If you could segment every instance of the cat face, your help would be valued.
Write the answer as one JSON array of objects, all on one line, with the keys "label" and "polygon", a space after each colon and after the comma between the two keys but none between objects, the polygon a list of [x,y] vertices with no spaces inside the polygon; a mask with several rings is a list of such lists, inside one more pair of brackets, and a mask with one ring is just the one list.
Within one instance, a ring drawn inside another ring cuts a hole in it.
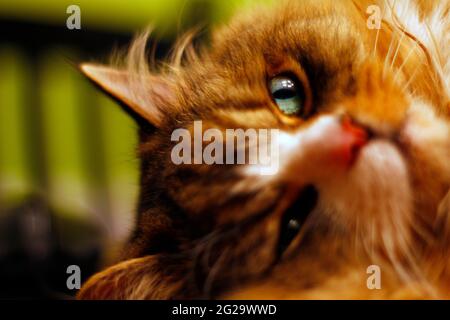
[{"label": "cat face", "polygon": [[[368,29],[365,9],[369,4],[362,1],[293,1],[236,18],[230,25],[214,33],[210,47],[197,54],[183,45],[170,68],[157,75],[149,73],[144,55],[145,37],[137,39],[129,54],[129,68],[121,70],[86,64],[81,67],[83,72],[106,91],[129,108],[140,124],[141,193],[135,230],[125,250],[124,261],[93,277],[81,291],[80,298],[197,298],[201,297],[248,298],[306,298],[393,297],[404,289],[421,294],[449,294],[438,285],[449,275],[448,268],[445,197],[450,188],[450,115],[446,51],[430,45],[431,38],[413,32],[407,22],[417,16],[443,21],[449,13],[444,5],[433,8],[412,5],[400,17],[400,8],[388,7],[380,29]],[[228,129],[278,129],[279,168],[274,175],[262,175],[250,164],[174,164],[171,155],[174,145],[171,135],[181,127],[194,135],[194,121],[202,121],[202,130],[213,129],[224,132]],[[366,287],[366,267],[380,265],[386,280],[381,291],[373,292]],[[445,36],[446,27],[439,24],[433,37]]]}]

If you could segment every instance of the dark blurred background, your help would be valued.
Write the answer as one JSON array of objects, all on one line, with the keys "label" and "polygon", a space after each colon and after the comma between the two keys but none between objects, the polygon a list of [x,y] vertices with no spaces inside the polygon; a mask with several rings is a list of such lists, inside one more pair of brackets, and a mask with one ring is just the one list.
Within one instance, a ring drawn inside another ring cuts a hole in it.
[{"label": "dark blurred background", "polygon": [[[134,206],[138,188],[138,162],[135,157],[136,131],[134,123],[114,103],[97,91],[80,75],[75,66],[80,61],[106,61],[113,49],[126,47],[134,33],[150,24],[155,27],[151,40],[157,43],[156,57],[162,58],[167,54],[176,38],[189,28],[201,26],[207,35],[210,27],[227,19],[232,13],[258,0],[87,0],[76,1],[55,0],[1,0],[0,5],[0,299],[29,298],[68,299],[77,292],[66,287],[68,275],[65,271],[69,265],[79,265],[83,280],[112,260],[130,230],[134,215]],[[69,30],[65,22],[71,14],[65,12],[70,5],[79,5],[82,29]]]}]

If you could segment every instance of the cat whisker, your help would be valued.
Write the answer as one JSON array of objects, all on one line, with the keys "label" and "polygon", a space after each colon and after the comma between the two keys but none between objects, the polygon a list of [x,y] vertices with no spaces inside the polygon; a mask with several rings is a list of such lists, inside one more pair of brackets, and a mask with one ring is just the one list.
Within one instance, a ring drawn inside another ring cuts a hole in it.
[{"label": "cat whisker", "polygon": [[399,39],[397,47],[391,62],[390,67],[392,71],[394,65],[399,52],[399,50],[401,46],[401,44],[405,34],[406,33],[402,32],[401,35],[400,39]]},{"label": "cat whisker", "polygon": [[381,28],[377,28],[377,30],[374,44],[373,53],[373,57],[375,57],[377,52],[377,48],[379,36],[379,33]]},{"label": "cat whisker", "polygon": [[215,237],[210,241],[206,243],[202,258],[202,263],[203,267],[208,268],[209,268],[210,263],[211,259],[211,254],[212,250],[218,241],[217,241],[220,237],[218,236],[216,237]]},{"label": "cat whisker", "polygon": [[430,63],[434,65],[432,69],[435,72],[430,72],[431,75],[433,80],[438,87],[442,87],[443,83],[442,84],[442,79],[446,79],[443,73],[443,59],[440,53],[440,50],[438,45],[437,44],[436,39],[430,28],[428,22],[424,22],[425,26],[430,39],[434,47],[434,54],[430,53],[429,52],[430,59]]},{"label": "cat whisker", "polygon": [[437,43],[436,38],[431,30],[431,29],[428,22],[426,20],[424,23],[428,34],[431,40],[435,50],[434,49],[435,55],[433,55],[431,56],[436,58],[432,60],[437,60],[439,66],[440,67],[435,69],[442,69],[443,61],[444,61],[441,55],[439,47]]},{"label": "cat whisker", "polygon": [[207,297],[211,296],[213,290],[214,282],[217,277],[217,276],[222,269],[223,263],[229,255],[230,248],[225,248],[220,254],[219,256],[211,268],[209,268],[208,274],[206,277],[205,282],[203,288],[203,292]]},{"label": "cat whisker", "polygon": [[386,54],[383,66],[383,70],[382,75],[383,79],[385,78],[387,69],[388,63],[390,59],[391,53],[393,46],[395,36],[396,35],[392,34],[390,44],[388,50],[388,52]]},{"label": "cat whisker", "polygon": [[[380,28],[377,28],[376,36],[375,38],[373,51],[373,55],[375,58],[377,51],[377,47],[379,39],[379,34],[381,29],[381,25]],[[384,17],[386,9],[386,6],[383,6],[383,10],[381,16],[382,17]]]},{"label": "cat whisker", "polygon": [[418,72],[419,68],[416,68],[413,73],[408,80],[404,86],[403,85],[402,91],[407,91],[407,90],[412,82],[413,82]]},{"label": "cat whisker", "polygon": [[[385,78],[387,67],[388,62],[391,55],[391,53],[393,46],[395,37],[395,33],[393,31],[391,34],[391,39],[389,45],[388,50],[385,57],[383,67],[383,74],[382,72],[383,78]],[[385,1],[386,7],[389,7],[391,15],[392,17],[394,8],[390,6],[389,2],[386,0]],[[395,6],[395,1],[394,4]]]},{"label": "cat whisker", "polygon": [[400,75],[402,70],[410,58],[412,54],[417,48],[417,46],[415,45],[413,45],[404,59],[402,63],[397,70],[395,75],[394,78],[394,82],[397,81],[397,80]]}]

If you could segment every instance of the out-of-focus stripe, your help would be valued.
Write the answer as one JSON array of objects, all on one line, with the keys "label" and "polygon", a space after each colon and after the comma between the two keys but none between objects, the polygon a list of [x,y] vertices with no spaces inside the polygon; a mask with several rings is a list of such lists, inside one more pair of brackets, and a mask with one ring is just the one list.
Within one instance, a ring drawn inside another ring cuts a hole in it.
[{"label": "out-of-focus stripe", "polygon": [[85,173],[82,155],[84,143],[89,143],[89,141],[83,141],[81,132],[82,128],[80,121],[82,109],[82,103],[80,86],[81,78],[64,58],[64,50],[55,49],[43,53],[39,62],[39,78],[38,87],[40,95],[40,107],[44,144],[43,150],[45,159],[48,198],[51,204],[60,212],[78,215],[89,215],[92,210],[87,190],[87,179]]},{"label": "out-of-focus stripe", "polygon": [[26,128],[25,117],[27,117],[27,94],[29,94],[31,87],[27,60],[21,52],[11,47],[3,46],[0,49],[0,203],[4,206],[10,206],[24,198],[32,190],[32,181],[29,170],[28,162],[34,160],[28,158],[27,151],[27,146],[29,142],[26,136]]},{"label": "out-of-focus stripe", "polygon": [[118,238],[122,238],[129,233],[131,224],[135,216],[135,209],[138,186],[138,163],[135,150],[137,141],[137,136],[135,123],[121,110],[119,106],[106,97],[99,93],[96,100],[97,107],[100,111],[101,126],[103,134],[103,146],[105,154],[105,172],[107,179],[111,202],[111,216],[114,222],[114,233]]},{"label": "out-of-focus stripe", "polygon": [[241,12],[248,8],[252,6],[259,5],[263,5],[267,3],[275,2],[275,0],[203,0],[206,2],[211,2],[212,6],[209,14],[210,16],[210,20],[214,23],[222,23],[230,18],[233,14],[237,12]]},{"label": "out-of-focus stripe", "polygon": [[0,17],[19,19],[41,23],[49,23],[64,27],[66,26],[66,20],[71,15],[65,12],[70,5],[74,4],[79,6],[81,15],[81,28],[94,28],[102,30],[125,32],[134,31],[150,24],[156,26],[158,30],[165,34],[173,34],[177,29],[180,22],[186,20],[189,16],[191,4],[197,2],[194,0],[168,0],[164,1],[156,0],[135,0],[131,1],[115,0],[83,0],[73,1],[39,0],[41,1],[29,0],[16,0],[12,1],[0,1]]}]

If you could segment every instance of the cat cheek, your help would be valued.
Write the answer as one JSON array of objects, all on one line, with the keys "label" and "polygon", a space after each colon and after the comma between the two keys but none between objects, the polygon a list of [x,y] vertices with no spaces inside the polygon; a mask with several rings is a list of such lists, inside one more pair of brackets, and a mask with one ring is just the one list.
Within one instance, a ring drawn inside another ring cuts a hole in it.
[{"label": "cat cheek", "polygon": [[432,168],[440,173],[441,178],[450,184],[450,123],[438,118],[432,107],[422,102],[416,102],[411,105],[406,123],[400,135],[401,143],[405,145],[412,157],[411,161],[415,162],[419,161],[427,167]]}]

